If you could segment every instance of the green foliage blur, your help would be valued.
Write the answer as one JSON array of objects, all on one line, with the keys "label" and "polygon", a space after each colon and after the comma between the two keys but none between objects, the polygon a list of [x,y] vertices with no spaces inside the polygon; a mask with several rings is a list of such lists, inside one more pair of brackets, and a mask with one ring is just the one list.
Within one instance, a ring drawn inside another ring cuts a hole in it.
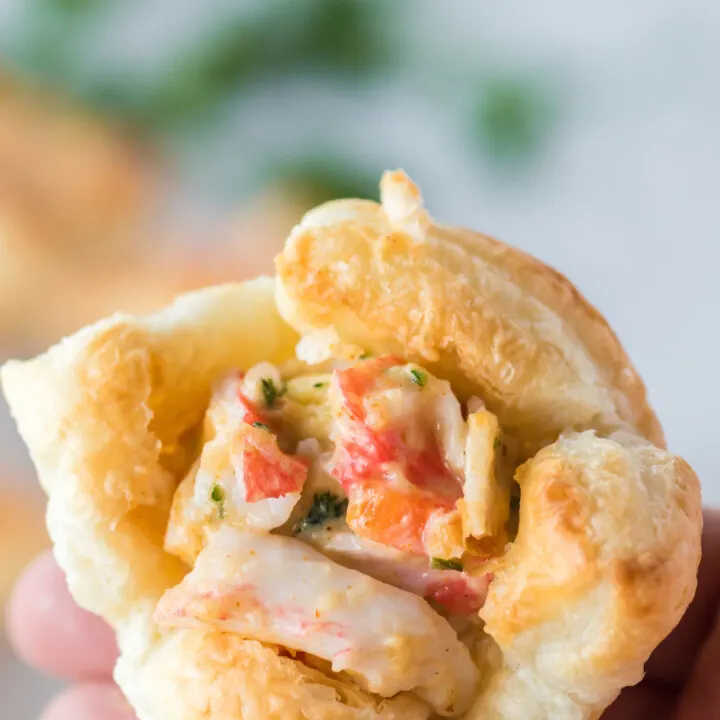
[{"label": "green foliage blur", "polygon": [[[411,11],[409,4],[374,0],[267,0],[253,3],[252,12],[240,12],[241,5],[211,29],[175,51],[172,57],[143,73],[132,72],[118,63],[88,63],[87,49],[99,24],[112,22],[112,13],[122,9],[124,0],[16,0],[23,2],[25,22],[0,51],[0,63],[42,84],[63,91],[77,101],[152,138],[175,138],[175,147],[191,142],[202,147],[204,130],[261,84],[304,75],[359,89],[409,70],[404,14]],[[477,162],[520,172],[543,149],[558,116],[555,100],[540,84],[486,68],[463,67],[462,72],[483,77],[483,81],[466,83],[473,113],[467,120],[469,148],[476,148]],[[300,187],[315,201],[344,195],[373,196],[377,179],[348,157],[338,162],[334,146],[314,147],[291,162],[280,154],[270,157],[259,181],[273,180]],[[440,57],[434,79],[439,92],[457,76],[460,68],[444,68]],[[425,88],[431,96],[436,88]]]},{"label": "green foliage blur", "polygon": [[154,131],[167,131],[193,123],[203,122],[229,98],[251,84],[292,72],[306,71],[340,75],[356,82],[377,71],[389,57],[378,31],[382,6],[375,2],[364,3],[357,0],[314,0],[300,3],[271,2],[263,6],[262,12],[250,18],[240,18],[223,25],[214,35],[181,53],[170,68],[152,85],[142,88],[115,78],[103,78],[83,90],[86,98],[92,105]]},{"label": "green foliage blur", "polygon": [[541,149],[554,124],[556,108],[550,92],[526,78],[499,75],[483,85],[478,94],[475,116],[477,134],[491,160],[503,164],[523,162]]}]

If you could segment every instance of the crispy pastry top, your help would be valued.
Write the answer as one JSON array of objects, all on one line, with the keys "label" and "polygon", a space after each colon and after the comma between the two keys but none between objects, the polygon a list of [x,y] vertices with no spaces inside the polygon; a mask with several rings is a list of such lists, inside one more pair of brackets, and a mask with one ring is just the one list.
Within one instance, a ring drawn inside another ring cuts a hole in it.
[{"label": "crispy pastry top", "polygon": [[522,490],[518,536],[492,567],[495,577],[482,613],[487,633],[472,651],[483,676],[474,708],[465,716],[474,720],[596,718],[624,686],[638,681],[649,653],[678,622],[694,593],[700,550],[700,485],[688,465],[663,449],[661,430],[645,399],[645,389],[606,323],[564,278],[521,253],[473,232],[435,226],[423,209],[416,188],[397,172],[383,181],[383,205],[358,201],[333,202],[306,215],[278,260],[278,284],[266,279],[190,293],[157,315],[142,319],[118,315],[75,334],[33,361],[6,364],[1,383],[49,498],[48,524],[57,557],[79,604],[105,617],[117,629],[121,652],[116,677],[142,720],[370,720],[412,720],[430,717],[428,706],[409,694],[382,701],[347,679],[291,658],[275,647],[208,629],[159,629],[152,618],[159,597],[189,569],[162,550],[172,494],[191,460],[190,434],[203,415],[213,383],[229,369],[289,359],[300,333],[332,327],[337,335],[376,352],[389,351],[427,363],[464,395],[479,394],[498,416],[517,457],[526,461],[515,476]]},{"label": "crispy pastry top", "polygon": [[618,429],[630,430],[663,447],[663,432],[646,399],[645,387],[606,321],[561,274],[522,252],[474,231],[435,224],[423,207],[418,190],[402,172],[386,173],[381,185],[382,204],[357,200],[332,201],[309,212],[291,234],[285,249],[276,259],[279,309],[288,322],[303,333],[332,326],[341,338],[371,349],[390,351],[438,366],[435,371],[452,379],[461,392],[480,395],[499,419],[505,431],[519,440],[526,458],[566,430],[596,429],[605,433]]}]

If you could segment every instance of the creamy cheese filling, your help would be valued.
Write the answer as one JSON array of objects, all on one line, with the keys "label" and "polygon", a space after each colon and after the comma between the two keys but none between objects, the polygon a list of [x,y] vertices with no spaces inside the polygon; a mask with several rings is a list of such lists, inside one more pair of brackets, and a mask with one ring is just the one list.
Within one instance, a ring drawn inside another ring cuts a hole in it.
[{"label": "creamy cheese filling", "polygon": [[385,697],[404,690],[414,691],[441,714],[454,714],[465,706],[475,674],[468,653],[446,619],[474,618],[482,607],[491,577],[486,560],[504,547],[510,514],[510,485],[495,471],[502,444],[497,420],[476,397],[463,408],[448,383],[417,365],[390,356],[370,357],[357,349],[332,347],[335,357],[306,345],[299,354],[315,365],[299,360],[279,368],[266,363],[227,376],[216,388],[205,416],[201,454],[177,490],[166,535],[166,549],[195,568],[181,585],[167,593],[156,613],[160,625],[207,624],[326,659],[336,672],[349,672],[362,686]]}]

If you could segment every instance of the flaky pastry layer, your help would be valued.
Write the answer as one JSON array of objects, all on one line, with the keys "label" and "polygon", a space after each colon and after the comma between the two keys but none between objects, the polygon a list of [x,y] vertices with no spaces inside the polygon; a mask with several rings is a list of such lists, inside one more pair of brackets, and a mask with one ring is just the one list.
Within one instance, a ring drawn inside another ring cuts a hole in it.
[{"label": "flaky pastry layer", "polygon": [[228,633],[192,628],[161,630],[152,619],[160,596],[182,579],[189,569],[162,549],[172,496],[192,457],[188,436],[203,417],[213,384],[228,370],[290,359],[300,334],[324,330],[376,353],[390,352],[428,364],[463,396],[479,395],[498,417],[520,469],[515,477],[522,491],[518,536],[493,562],[494,579],[481,615],[487,635],[472,649],[481,673],[476,702],[465,718],[597,718],[624,686],[639,681],[647,656],[678,622],[695,591],[701,523],[699,482],[688,465],[663,449],[662,431],[646,400],[644,388],[611,330],[566,279],[526,255],[471,231],[436,226],[423,208],[418,191],[404,175],[393,172],[382,181],[383,204],[344,200],[312,210],[295,230],[277,261],[278,277],[213,288],[184,296],[158,315],[142,319],[119,315],[83,330],[32,361],[8,363],[1,372],[4,390],[49,498],[48,527],[74,597],[84,607],[103,616],[117,630],[121,653],[115,676],[142,720],[407,719],[431,717],[429,708],[411,694],[382,699],[362,690],[345,676],[327,674],[269,646]]}]

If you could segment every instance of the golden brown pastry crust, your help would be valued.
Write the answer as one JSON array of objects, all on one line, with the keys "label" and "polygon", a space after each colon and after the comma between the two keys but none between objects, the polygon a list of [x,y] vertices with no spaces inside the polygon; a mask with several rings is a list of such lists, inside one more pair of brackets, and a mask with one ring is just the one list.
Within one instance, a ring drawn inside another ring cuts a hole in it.
[{"label": "golden brown pastry crust", "polygon": [[126,230],[137,223],[156,193],[157,171],[145,148],[115,128],[86,114],[54,94],[23,84],[0,71],[0,168],[2,172],[4,205],[12,206],[23,217],[30,211],[33,222],[40,220],[46,235],[32,237],[34,242],[51,246],[59,242],[68,246],[94,246],[96,252],[106,254],[114,241],[127,242]]},{"label": "golden brown pastry crust", "polygon": [[407,696],[389,700],[378,699],[343,681],[331,678],[254,641],[245,641],[219,633],[184,630],[160,633],[150,618],[163,591],[177,583],[188,569],[163,550],[163,538],[175,486],[186,465],[183,455],[183,435],[202,418],[214,380],[232,368],[247,367],[261,361],[279,362],[292,356],[298,336],[280,319],[274,305],[272,280],[260,279],[240,285],[221,286],[185,296],[161,313],[143,320],[118,315],[75,334],[33,361],[8,363],[2,370],[2,385],[49,498],[47,520],[57,559],[66,572],[71,593],[82,606],[104,617],[116,628],[122,653],[116,678],[143,720],[222,718],[364,720],[370,716],[390,720],[420,720],[429,714],[425,705]]},{"label": "golden brown pastry crust", "polygon": [[[15,347],[41,346],[118,308],[147,311],[160,294],[154,286],[149,294],[147,278],[137,278],[138,267],[148,262],[142,247],[158,205],[160,173],[156,163],[139,143],[96,118],[91,118],[57,97],[17,82],[0,71],[0,344]],[[172,293],[166,291],[157,307],[167,302]]]},{"label": "golden brown pastry crust", "polygon": [[607,323],[563,276],[527,255],[476,232],[434,224],[422,207],[418,191],[402,173],[392,173],[383,178],[383,206],[368,201],[346,200],[330,202],[308,213],[293,233],[276,263],[279,282],[278,304],[285,318],[303,333],[332,325],[343,339],[373,349],[393,351],[438,366],[438,372],[454,380],[459,389],[478,393],[499,418],[504,431],[519,437],[528,456],[567,429],[632,430],[660,446],[664,444],[662,430],[646,399],[644,386]]},{"label": "golden brown pastry crust", "polygon": [[[513,250],[469,232],[435,227],[423,209],[416,189],[401,175],[390,175],[383,188],[384,206],[358,201],[332,203],[307,214],[278,261],[278,301],[283,315],[300,333],[332,326],[340,337],[377,352],[389,350],[429,363],[466,395],[479,394],[498,415],[517,456],[528,457],[548,442],[517,474],[523,492],[518,535],[506,554],[496,559],[488,601],[482,612],[488,633],[474,651],[483,676],[475,707],[465,716],[478,720],[498,718],[595,718],[624,685],[638,681],[647,656],[678,621],[693,595],[700,550],[700,494],[697,479],[685,462],[650,443],[663,443],[660,428],[645,400],[643,387],[608,327],[564,279]],[[115,676],[143,720],[315,718],[359,720],[429,717],[427,706],[410,696],[381,701],[339,677],[330,677],[255,641],[198,629],[159,631],[151,616],[158,600],[188,569],[161,549],[173,491],[187,466],[187,434],[203,415],[212,382],[230,368],[291,357],[298,336],[276,311],[273,281],[263,279],[189,294],[161,313],[143,320],[120,315],[85,329],[32,361],[5,365],[2,384],[49,498],[48,527],[74,596],[84,606],[108,619],[117,628],[122,653]]]},{"label": "golden brown pastry crust", "polygon": [[644,662],[662,638],[676,625],[694,594],[700,548],[699,529],[702,523],[699,482],[687,463],[627,432],[601,439],[591,431],[566,436],[544,449],[517,472],[522,494],[519,532],[508,552],[498,561],[486,604],[481,612],[486,631],[501,648],[507,668],[521,668],[523,676],[565,694],[587,710],[603,710],[622,687],[641,680]]}]

